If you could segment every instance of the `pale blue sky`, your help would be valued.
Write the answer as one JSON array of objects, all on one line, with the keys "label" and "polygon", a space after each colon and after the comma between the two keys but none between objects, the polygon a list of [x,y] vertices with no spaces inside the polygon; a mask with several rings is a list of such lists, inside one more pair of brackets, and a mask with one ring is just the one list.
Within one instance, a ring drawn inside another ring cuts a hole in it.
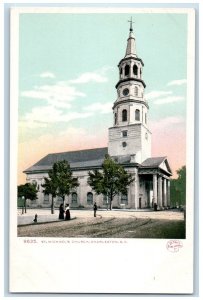
[{"label": "pale blue sky", "polygon": [[128,20],[132,17],[138,57],[142,59],[144,63],[143,78],[146,84],[145,97],[149,104],[149,128],[152,133],[152,156],[167,156],[174,175],[179,168],[185,164],[186,142],[186,126],[187,55],[187,13],[178,13],[104,14],[93,13],[89,14],[21,13],[19,21],[19,125],[18,172],[19,182],[24,182],[25,178],[22,171],[35,163],[49,153],[68,151],[108,146],[108,128],[113,125],[112,106],[117,97],[115,86],[118,82],[119,74],[117,65],[125,55],[129,29]]},{"label": "pale blue sky", "polygon": [[[115,86],[118,80],[118,72],[117,63],[124,57],[129,30],[129,20],[132,15],[126,14],[25,14],[20,14],[20,77],[19,119],[24,129],[19,133],[20,141],[25,141],[44,134],[55,134],[65,130],[70,126],[75,128],[79,127],[84,128],[89,132],[106,128],[112,125],[112,115],[111,106],[116,98],[116,91]],[[145,94],[150,106],[150,121],[157,121],[163,118],[170,117],[185,118],[186,77],[187,59],[187,14],[132,14],[133,24],[137,47],[137,53],[144,63],[143,78],[147,86]]]}]

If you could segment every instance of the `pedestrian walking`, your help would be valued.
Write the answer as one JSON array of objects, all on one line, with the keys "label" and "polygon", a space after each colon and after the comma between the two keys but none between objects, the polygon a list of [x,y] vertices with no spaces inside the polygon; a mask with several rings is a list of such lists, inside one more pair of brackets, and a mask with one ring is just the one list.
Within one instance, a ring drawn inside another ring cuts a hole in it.
[{"label": "pedestrian walking", "polygon": [[37,219],[38,215],[36,213],[35,216],[33,220],[33,222],[37,223]]},{"label": "pedestrian walking", "polygon": [[69,204],[66,204],[65,215],[65,220],[70,220],[70,211]]},{"label": "pedestrian walking", "polygon": [[59,208],[59,219],[63,219],[64,221],[64,211],[65,213],[63,206],[63,204],[61,204]]},{"label": "pedestrian walking", "polygon": [[94,205],[93,210],[94,208],[94,217],[96,217],[97,205],[95,201]]}]

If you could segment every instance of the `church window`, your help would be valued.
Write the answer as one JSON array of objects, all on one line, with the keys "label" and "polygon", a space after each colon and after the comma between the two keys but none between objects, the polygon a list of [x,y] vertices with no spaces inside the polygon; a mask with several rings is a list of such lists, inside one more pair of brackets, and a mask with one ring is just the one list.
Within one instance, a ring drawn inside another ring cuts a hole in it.
[{"label": "church window", "polygon": [[49,196],[50,195],[46,194],[44,196],[44,203],[49,203]]},{"label": "church window", "polygon": [[103,204],[107,204],[107,195],[104,195],[103,198]]},{"label": "church window", "polygon": [[135,111],[135,119],[136,121],[140,121],[140,111],[141,110],[137,109]]},{"label": "church window", "polygon": [[88,192],[87,195],[87,202],[88,204],[92,204],[93,202],[93,194],[90,192]]},{"label": "church window", "polygon": [[57,196],[57,202],[59,203],[63,203],[63,198],[59,196]]},{"label": "church window", "polygon": [[73,193],[72,194],[72,203],[77,203],[77,193],[75,192]]},{"label": "church window", "polygon": [[140,67],[140,78],[142,75],[142,69]]},{"label": "church window", "polygon": [[122,135],[123,137],[127,137],[127,130],[123,131],[122,130]]},{"label": "church window", "polygon": [[138,96],[138,88],[139,87],[135,86],[135,96]]},{"label": "church window", "polygon": [[147,113],[145,113],[145,124],[147,124]]},{"label": "church window", "polygon": [[129,75],[130,67],[131,66],[127,65],[125,67],[125,76]]},{"label": "church window", "polygon": [[126,88],[123,90],[123,95],[126,96],[129,94],[129,90],[130,89]]},{"label": "church window", "polygon": [[122,75],[123,70],[124,69],[120,68],[120,75]]},{"label": "church window", "polygon": [[116,126],[117,123],[117,113],[115,113],[114,116],[114,122]]},{"label": "church window", "polygon": [[125,148],[127,145],[127,143],[126,142],[122,142],[122,146]]},{"label": "church window", "polygon": [[125,121],[127,121],[127,111],[125,108],[122,112],[122,119],[123,123]]},{"label": "church window", "polygon": [[128,197],[127,193],[125,194],[121,194],[121,204],[127,204],[128,202]]},{"label": "church window", "polygon": [[137,75],[138,73],[138,68],[136,64],[134,64],[133,67],[133,71],[134,75]]}]

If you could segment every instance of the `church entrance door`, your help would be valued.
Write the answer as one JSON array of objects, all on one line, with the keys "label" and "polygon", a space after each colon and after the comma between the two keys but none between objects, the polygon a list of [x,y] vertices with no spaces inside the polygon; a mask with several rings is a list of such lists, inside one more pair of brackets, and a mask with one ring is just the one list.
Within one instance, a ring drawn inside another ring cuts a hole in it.
[{"label": "church entrance door", "polygon": [[140,210],[142,208],[141,201],[142,203],[141,199],[142,200],[140,196],[139,201],[139,208]]}]

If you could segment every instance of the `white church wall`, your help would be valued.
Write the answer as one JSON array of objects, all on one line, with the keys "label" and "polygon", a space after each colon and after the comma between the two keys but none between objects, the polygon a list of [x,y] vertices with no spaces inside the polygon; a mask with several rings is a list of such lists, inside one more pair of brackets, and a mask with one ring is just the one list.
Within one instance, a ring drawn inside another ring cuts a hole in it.
[{"label": "white church wall", "polygon": [[[108,151],[110,156],[128,155],[132,154],[136,154],[141,151],[141,125],[139,124],[132,124],[128,126],[113,127],[109,128],[109,138]],[[127,137],[123,137],[122,135],[122,131],[127,131]],[[124,147],[122,142],[126,142],[126,146]]]},{"label": "white church wall", "polygon": [[144,126],[142,126],[141,137],[142,149],[142,153],[141,162],[142,162],[146,159],[150,157],[151,157],[151,132]]},{"label": "white church wall", "polygon": [[[71,191],[70,195],[65,196],[65,204],[69,202],[70,208],[82,208],[93,209],[93,204],[96,200],[98,207],[103,209],[107,208],[107,204],[105,200],[103,195],[97,195],[88,184],[87,180],[88,180],[88,170],[81,171],[73,171],[73,176],[77,177],[79,182],[79,186],[75,189]],[[125,205],[121,205],[121,195],[116,195],[113,200],[112,207],[117,208],[136,208],[139,188],[138,189],[139,178],[137,174],[137,168],[127,168],[126,170],[134,176],[135,180],[130,185],[128,189],[128,203]],[[27,175],[27,182],[33,183],[37,184],[39,188],[39,192],[37,193],[38,199],[35,201],[31,201],[29,199],[27,203],[29,207],[36,207],[49,208],[51,205],[51,195],[47,196],[44,195],[42,186],[40,185],[44,182],[43,178],[49,175],[46,173],[39,174],[33,174]],[[54,201],[55,208],[58,208],[62,201],[60,198],[56,197]],[[89,192],[93,194],[93,200],[91,204],[87,200],[87,195]],[[73,191],[77,193],[77,203],[72,201],[72,195]]]},{"label": "white church wall", "polygon": [[147,203],[147,195],[145,187],[145,183],[142,179],[140,182],[139,194],[138,205],[139,210],[141,208],[145,208]]},{"label": "white church wall", "polygon": [[[27,174],[26,181],[27,183],[36,184],[38,191],[37,195],[37,199],[35,200],[27,200],[27,205],[31,207],[44,207],[43,202],[44,204],[44,196],[43,189],[41,185],[44,183],[43,179],[45,178],[43,177],[48,177],[48,173],[36,173],[32,174]],[[47,203],[46,203],[45,207],[50,205]]]},{"label": "white church wall", "polygon": [[137,168],[125,168],[126,171],[132,175],[134,179],[132,183],[129,185],[128,190],[128,202],[126,206],[125,204],[125,208],[133,208],[135,209],[137,205],[137,201],[138,193],[139,190],[138,185],[139,181],[138,172]]}]

